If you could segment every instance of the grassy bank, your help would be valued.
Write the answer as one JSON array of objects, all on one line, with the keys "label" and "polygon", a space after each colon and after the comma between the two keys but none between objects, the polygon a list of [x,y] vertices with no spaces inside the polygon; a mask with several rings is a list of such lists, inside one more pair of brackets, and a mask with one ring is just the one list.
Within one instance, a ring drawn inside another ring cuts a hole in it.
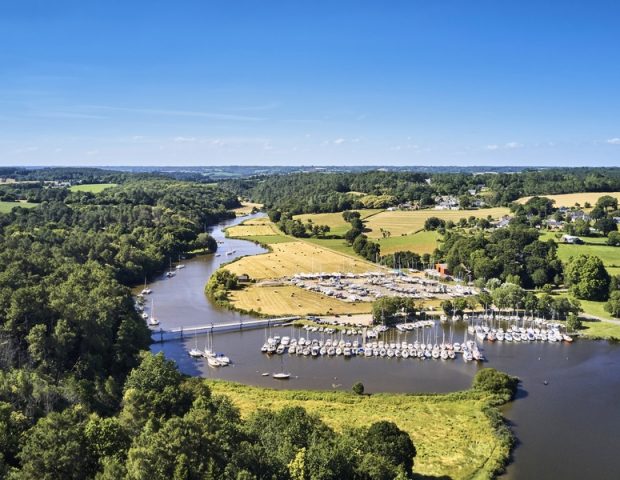
[{"label": "grassy bank", "polygon": [[344,392],[274,390],[221,381],[208,381],[214,393],[229,396],[245,418],[258,408],[280,409],[286,406],[301,406],[310,412],[318,414],[326,423],[336,430],[343,431],[350,427],[364,426],[380,420],[393,421],[410,435],[417,449],[414,470],[418,475],[447,476],[453,479],[479,479],[492,478],[509,459],[512,439],[496,407],[491,405],[498,403],[497,397],[471,390],[463,392],[437,395],[411,394],[377,394],[360,396]]}]

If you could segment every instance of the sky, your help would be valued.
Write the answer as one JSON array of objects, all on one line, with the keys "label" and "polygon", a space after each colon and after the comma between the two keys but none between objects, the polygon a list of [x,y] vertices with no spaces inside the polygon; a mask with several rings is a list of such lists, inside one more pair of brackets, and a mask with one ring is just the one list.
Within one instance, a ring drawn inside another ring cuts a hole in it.
[{"label": "sky", "polygon": [[447,165],[620,166],[620,1],[523,0],[295,1],[182,1],[126,1],[0,0],[0,165],[177,165]]}]

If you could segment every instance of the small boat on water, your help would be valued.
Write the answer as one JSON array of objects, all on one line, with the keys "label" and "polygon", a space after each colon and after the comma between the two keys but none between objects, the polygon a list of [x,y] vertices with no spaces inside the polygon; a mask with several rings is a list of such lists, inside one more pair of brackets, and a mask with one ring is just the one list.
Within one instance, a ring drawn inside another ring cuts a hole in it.
[{"label": "small boat on water", "polygon": [[150,326],[155,326],[159,325],[160,322],[159,321],[155,316],[154,309],[154,302],[152,302],[151,309],[151,314],[149,318],[148,322]]},{"label": "small boat on water", "polygon": [[220,366],[227,366],[231,363],[229,357],[221,353],[216,355],[215,359],[219,362]]},{"label": "small boat on water", "polygon": [[212,367],[216,368],[222,366],[218,359],[217,358],[213,356],[209,356],[208,358],[207,356],[207,362],[210,367]]},{"label": "small boat on water", "polygon": [[188,352],[191,357],[194,358],[202,358],[203,356],[203,352],[197,348],[197,339],[195,336],[195,346]]},{"label": "small boat on water", "polygon": [[203,356],[203,352],[200,350],[196,348],[192,348],[189,352],[189,355],[193,358],[202,358]]},{"label": "small boat on water", "polygon": [[281,373],[276,373],[272,374],[272,377],[275,379],[283,380],[285,379],[289,379],[291,375],[292,374],[288,373],[280,372]]}]

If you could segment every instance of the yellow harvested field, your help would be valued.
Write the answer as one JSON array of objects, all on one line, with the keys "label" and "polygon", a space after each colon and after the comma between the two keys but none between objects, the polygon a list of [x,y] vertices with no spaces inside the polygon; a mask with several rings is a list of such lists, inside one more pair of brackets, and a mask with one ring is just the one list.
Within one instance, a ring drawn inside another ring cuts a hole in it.
[{"label": "yellow harvested field", "polygon": [[243,201],[240,202],[242,206],[233,210],[234,211],[236,215],[241,216],[250,214],[255,207],[257,210],[261,209],[263,205],[259,203],[255,203]]},{"label": "yellow harvested field", "polygon": [[228,228],[227,233],[229,237],[244,237],[259,236],[278,235],[282,235],[282,232],[266,217],[263,217],[254,219],[247,220],[239,225]]},{"label": "yellow harvested field", "polygon": [[424,228],[424,224],[427,218],[431,217],[435,217],[456,222],[460,219],[472,216],[479,218],[485,218],[490,215],[493,218],[499,218],[509,213],[509,209],[501,207],[475,210],[428,210],[406,211],[385,211],[370,217],[365,221],[365,225],[370,231],[365,233],[371,238],[382,238],[381,228],[390,232],[393,237],[416,232]]},{"label": "yellow harvested field", "polygon": [[[294,219],[298,219],[305,224],[310,218],[314,224],[321,225],[328,225],[331,229],[330,233],[337,234],[343,234],[352,227],[350,224],[343,219],[342,212],[338,212],[334,213],[304,214],[294,216]],[[357,210],[360,214],[361,218],[364,219],[382,211],[379,209],[363,209],[361,210]]]},{"label": "yellow harvested field", "polygon": [[282,316],[289,315],[342,315],[347,314],[370,313],[372,305],[366,302],[348,303],[317,293],[305,290],[292,285],[280,286],[269,286],[251,285],[241,290],[237,290],[229,292],[229,300],[235,307],[246,311],[254,310],[266,315]]},{"label": "yellow harvested field", "polygon": [[328,272],[343,271],[347,272],[360,273],[377,270],[377,266],[364,260],[351,257],[302,241],[292,241],[270,245],[272,252],[260,255],[242,258],[225,266],[230,271],[238,275],[246,274],[255,279],[270,279],[293,275],[297,273]]},{"label": "yellow harvested field", "polygon": [[[583,207],[586,202],[590,203],[593,206],[600,197],[607,195],[614,197],[620,200],[620,192],[576,192],[578,193],[551,195],[539,195],[556,201],[555,202],[554,206],[558,208],[561,207],[573,207],[577,202]],[[533,197],[529,196],[527,197],[523,197],[517,200],[517,203],[523,204]]]}]

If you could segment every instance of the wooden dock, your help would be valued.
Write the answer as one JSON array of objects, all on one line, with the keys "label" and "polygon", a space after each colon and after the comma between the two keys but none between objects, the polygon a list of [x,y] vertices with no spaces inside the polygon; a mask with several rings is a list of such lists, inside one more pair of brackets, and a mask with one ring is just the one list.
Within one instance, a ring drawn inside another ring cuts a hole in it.
[{"label": "wooden dock", "polygon": [[286,317],[265,319],[256,319],[237,322],[223,323],[213,323],[204,325],[185,327],[178,327],[170,329],[165,329],[161,328],[155,329],[151,329],[152,342],[159,343],[176,340],[182,340],[189,336],[220,333],[270,327],[283,325],[300,319],[299,316]]}]

